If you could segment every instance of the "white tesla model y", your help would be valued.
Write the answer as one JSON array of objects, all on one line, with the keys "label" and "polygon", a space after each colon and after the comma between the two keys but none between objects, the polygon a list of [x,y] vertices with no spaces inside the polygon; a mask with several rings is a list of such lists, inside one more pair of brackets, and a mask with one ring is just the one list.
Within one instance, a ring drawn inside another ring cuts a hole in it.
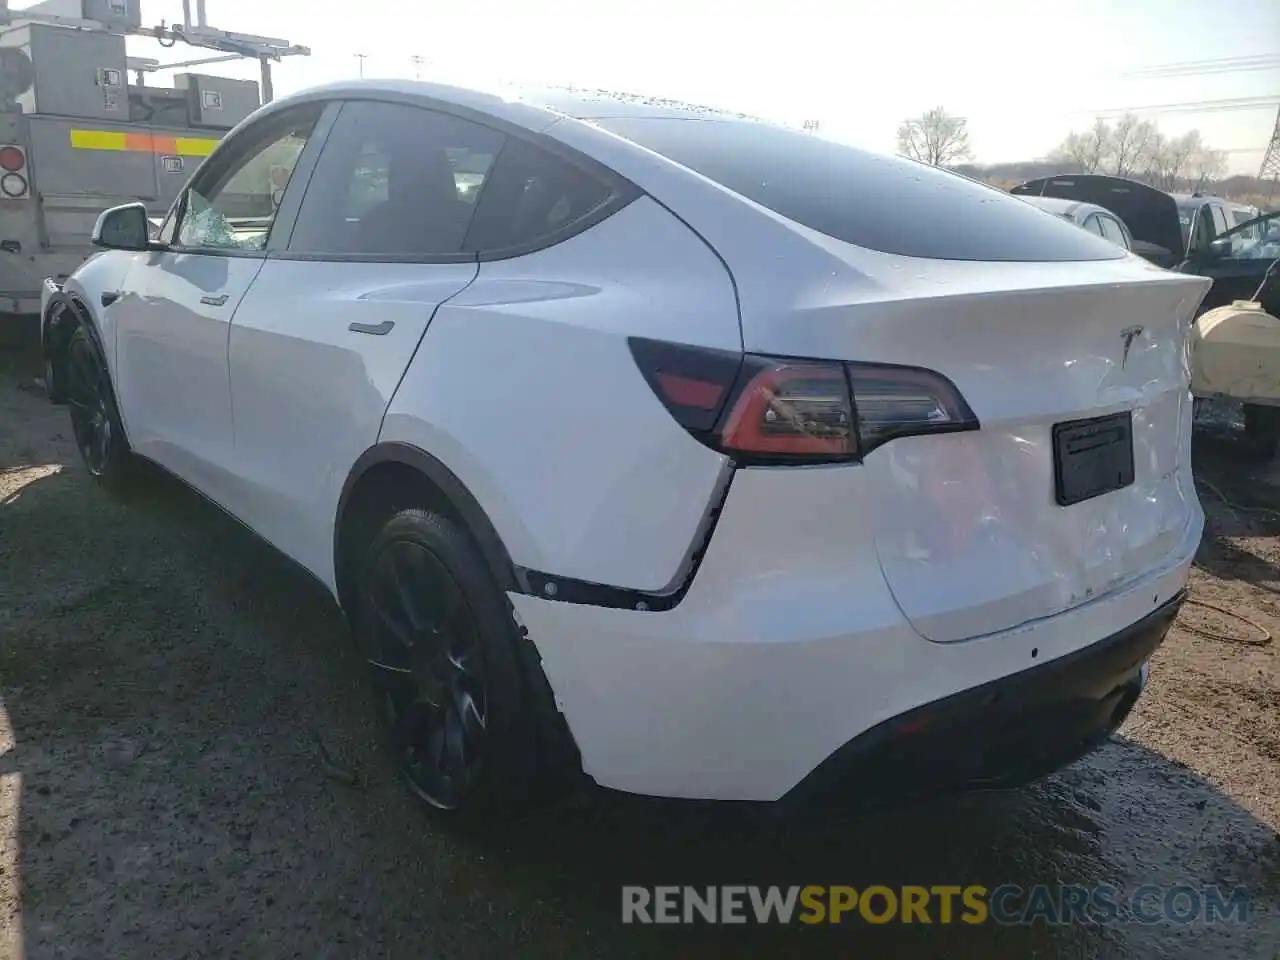
[{"label": "white tesla model y", "polygon": [[67,403],[86,468],[109,489],[125,486],[138,457],[162,465],[315,575],[332,591],[353,625],[402,776],[432,806],[458,812],[526,802],[543,779],[573,774],[621,791],[689,798],[861,802],[1024,781],[1066,764],[1105,738],[1126,716],[1180,601],[1204,521],[1191,478],[1187,327],[1210,281],[1163,271],[1018,199],[953,174],[735,116],[630,98],[560,94],[511,98],[411,82],[330,85],[269,104],[233,131],[205,162],[153,238],[141,205],[107,211],[94,233],[100,252],[62,285],[47,284],[42,325],[50,396]]}]

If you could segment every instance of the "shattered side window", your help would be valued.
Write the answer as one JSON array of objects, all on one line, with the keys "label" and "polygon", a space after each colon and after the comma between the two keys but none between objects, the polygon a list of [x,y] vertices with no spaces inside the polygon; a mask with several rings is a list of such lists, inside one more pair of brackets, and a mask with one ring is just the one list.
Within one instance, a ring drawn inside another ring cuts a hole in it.
[{"label": "shattered side window", "polygon": [[238,248],[240,244],[231,226],[218,210],[204,197],[193,190],[189,192],[187,210],[183,222],[179,240],[181,246],[202,247]]},{"label": "shattered side window", "polygon": [[318,109],[310,108],[304,118],[260,139],[208,181],[193,185],[188,191],[186,207],[178,233],[179,246],[211,249],[259,251],[264,249],[279,206],[318,117]]}]

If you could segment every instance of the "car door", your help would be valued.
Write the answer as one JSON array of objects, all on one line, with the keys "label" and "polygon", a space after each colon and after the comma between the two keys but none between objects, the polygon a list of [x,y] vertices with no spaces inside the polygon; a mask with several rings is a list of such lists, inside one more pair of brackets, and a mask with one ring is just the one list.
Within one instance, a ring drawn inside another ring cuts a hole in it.
[{"label": "car door", "polygon": [[1205,248],[1197,249],[1178,267],[1178,271],[1213,278],[1213,284],[1201,308],[1201,312],[1238,300],[1250,299],[1254,295],[1271,263],[1280,256],[1280,212],[1257,218],[1226,231]]},{"label": "car door", "polygon": [[334,511],[343,482],[357,457],[377,441],[384,413],[437,308],[475,280],[478,258],[461,250],[488,173],[506,140],[502,133],[466,119],[402,103],[365,101],[344,103],[320,154],[287,244],[270,254],[231,324],[229,343],[230,386],[235,410],[234,471],[243,486],[235,512],[267,540],[331,584]]},{"label": "car door", "polygon": [[223,144],[194,177],[162,232],[167,245],[148,255],[129,275],[128,286],[114,306],[118,386],[133,449],[188,481],[217,502],[227,505],[231,480],[227,473],[233,442],[233,412],[228,381],[227,344],[230,321],[262,265],[281,202],[321,118],[325,104],[310,104],[261,118]]}]

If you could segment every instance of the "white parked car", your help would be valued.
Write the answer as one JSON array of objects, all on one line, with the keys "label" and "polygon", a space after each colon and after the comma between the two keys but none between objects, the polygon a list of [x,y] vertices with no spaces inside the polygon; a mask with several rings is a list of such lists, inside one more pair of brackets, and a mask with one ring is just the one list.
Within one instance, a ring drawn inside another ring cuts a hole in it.
[{"label": "white parked car", "polygon": [[562,94],[514,99],[404,81],[328,85],[266,106],[228,136],[197,173],[153,241],[139,205],[104,213],[94,239],[107,249],[46,295],[43,323],[51,395],[67,400],[86,468],[109,489],[124,486],[136,457],[170,470],[315,575],[340,601],[364,654],[403,776],[434,807],[465,811],[526,802],[541,779],[577,773],[611,789],[666,796],[802,803],[832,796],[868,801],[938,790],[1018,783],[1066,764],[1105,738],[1126,716],[1180,602],[1204,522],[1192,478],[1186,332],[1209,281],[1159,270],[1002,192],[904,159],[876,156],[799,132],[663,103]]}]

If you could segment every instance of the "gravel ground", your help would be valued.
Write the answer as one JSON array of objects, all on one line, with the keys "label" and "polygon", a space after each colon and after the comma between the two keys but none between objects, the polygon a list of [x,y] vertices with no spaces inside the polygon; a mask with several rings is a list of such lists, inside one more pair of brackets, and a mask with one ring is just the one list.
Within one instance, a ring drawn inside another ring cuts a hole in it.
[{"label": "gravel ground", "polygon": [[[1118,738],[1065,772],[1014,794],[975,796],[840,821],[791,826],[748,824],[727,811],[606,797],[480,830],[444,829],[411,802],[388,769],[367,717],[366,690],[337,611],[317,585],[175,482],[159,478],[128,508],[108,501],[77,467],[65,413],[0,375],[0,958],[188,958],[826,956],[868,951],[898,957],[1280,957],[1280,684],[1276,647],[1209,639],[1187,629],[1195,626],[1249,640],[1255,629],[1203,607],[1188,607],[1153,663],[1150,688]],[[1253,898],[1245,924],[1045,927],[638,928],[619,923],[622,883],[764,883],[984,883],[1244,884]],[[1242,508],[1280,502],[1280,479],[1246,467],[1228,438],[1233,417],[1214,414],[1196,448],[1209,524],[1192,596],[1245,616],[1267,631],[1280,631],[1280,515]]]}]

